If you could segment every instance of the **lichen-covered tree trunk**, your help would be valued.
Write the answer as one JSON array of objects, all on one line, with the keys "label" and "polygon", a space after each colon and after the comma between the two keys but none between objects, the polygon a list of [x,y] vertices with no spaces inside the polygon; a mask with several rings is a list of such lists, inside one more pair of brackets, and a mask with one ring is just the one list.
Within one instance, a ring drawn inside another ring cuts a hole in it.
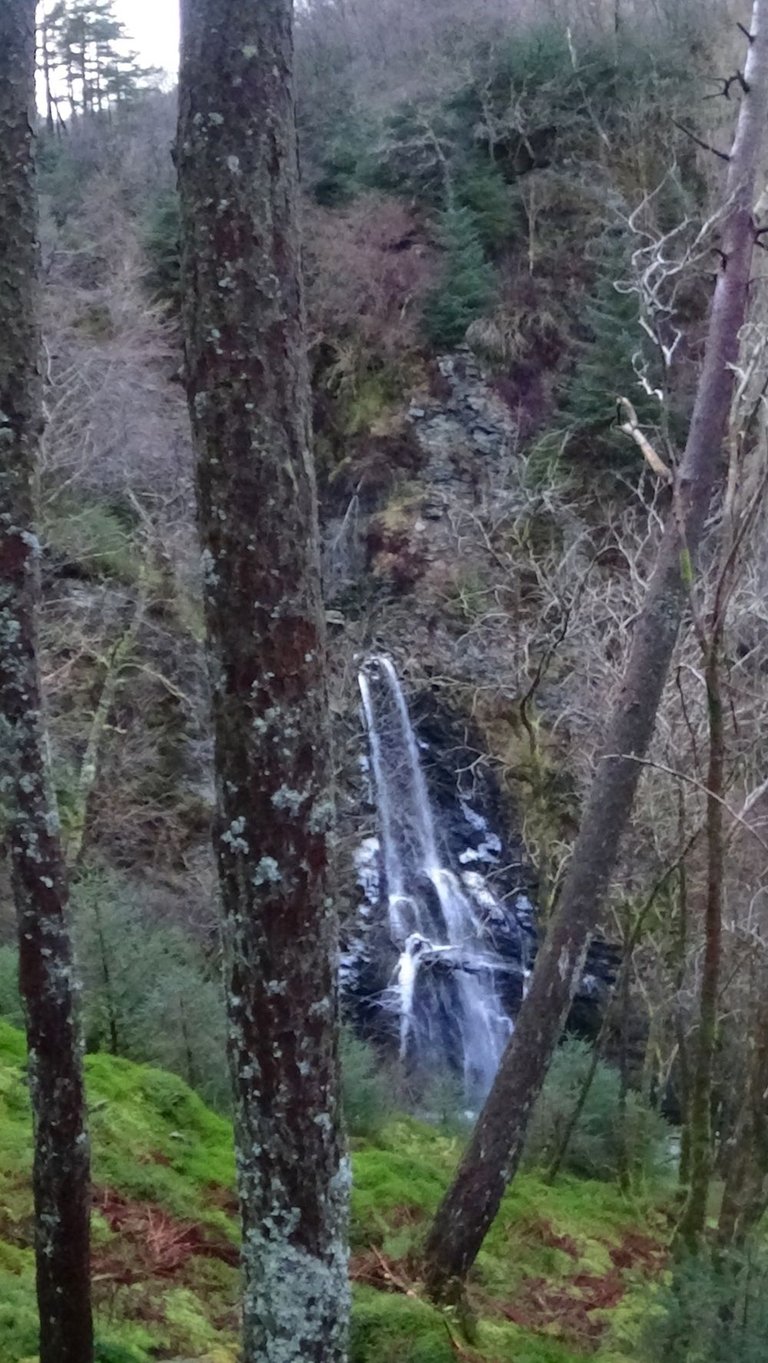
[{"label": "lichen-covered tree trunk", "polygon": [[290,0],[187,0],[182,6],[182,63],[177,156],[181,202],[186,381],[197,456],[197,483],[216,746],[217,798],[216,843],[222,898],[244,1270],[244,1350],[247,1363],[336,1363],[344,1357],[348,1298],[345,1239],[348,1172],[339,1132],[336,917],[328,875],[328,832],[331,815],[324,622],[319,579],[317,512],[310,443],[310,407],[301,280]]},{"label": "lichen-covered tree trunk", "polygon": [[38,289],[37,207],[34,168],[35,0],[0,0],[0,796],[7,825],[19,933],[21,989],[26,1012],[30,1085],[35,1132],[34,1177],[38,1300],[40,1315],[40,1363],[89,1363],[93,1356],[89,1272],[89,1156],[70,944],[65,917],[67,890],[54,802],[50,790],[37,651],[36,618],[39,596],[39,547],[34,534],[35,464],[42,423]]},{"label": "lichen-covered tree trunk", "polygon": [[720,266],[713,301],[707,343],[687,444],[675,484],[673,507],[643,607],[636,622],[625,676],[610,719],[556,913],[537,959],[530,987],[492,1089],[454,1181],[437,1212],[426,1244],[426,1273],[429,1290],[438,1298],[456,1291],[475,1258],[520,1159],[530,1115],[562,1029],[582,969],[587,947],[618,853],[620,841],[631,813],[642,757],[646,752],[692,579],[693,566],[716,481],[722,471],[722,447],[729,411],[740,329],[745,318],[755,234],[752,212],[756,175],[768,108],[768,0],[754,0],[743,95],[725,183]]}]

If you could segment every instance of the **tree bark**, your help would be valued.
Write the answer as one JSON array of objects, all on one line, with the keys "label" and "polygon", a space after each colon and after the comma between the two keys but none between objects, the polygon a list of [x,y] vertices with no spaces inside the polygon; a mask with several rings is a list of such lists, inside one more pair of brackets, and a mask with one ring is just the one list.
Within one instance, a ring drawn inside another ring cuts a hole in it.
[{"label": "tree bark", "polygon": [[34,157],[35,43],[35,0],[0,0],[0,794],[6,807],[13,886],[18,920],[21,990],[25,1006],[34,1133],[34,1190],[38,1305],[40,1314],[40,1363],[89,1363],[93,1356],[89,1269],[89,1156],[71,949],[66,919],[67,887],[55,806],[49,781],[37,647],[37,612],[39,601],[39,545],[34,534],[35,467],[42,422],[39,316],[39,257]]},{"label": "tree bark", "polygon": [[49,135],[53,136],[54,128],[53,104],[49,39],[47,16],[44,9],[42,17],[41,30],[41,52],[46,102],[46,128]]},{"label": "tree bark", "polygon": [[748,1053],[746,1095],[739,1115],[726,1177],[718,1225],[717,1244],[720,1252],[741,1248],[764,1214],[768,1205],[768,1114],[766,1110],[766,1093],[768,1089],[768,1004],[764,996],[766,980],[764,965],[760,973],[761,996],[756,1005],[756,1013],[748,1037]]},{"label": "tree bark", "polygon": [[337,985],[337,925],[328,868],[328,832],[332,814],[324,625],[320,588],[316,497],[310,443],[310,403],[301,274],[290,0],[187,0],[182,6],[182,62],[178,145],[186,379],[197,458],[197,484],[216,747],[217,797],[216,845],[222,900],[239,1188],[243,1233],[245,1363],[338,1363],[344,1358],[348,1299],[345,1236],[348,1169],[339,1134]]},{"label": "tree bark", "polygon": [[689,1183],[687,1199],[677,1234],[677,1245],[692,1254],[697,1251],[705,1228],[712,1161],[712,1080],[717,1034],[721,955],[724,854],[723,805],[725,746],[723,703],[720,673],[723,623],[722,613],[717,619],[707,661],[706,681],[709,733],[706,824],[707,840],[707,882],[705,916],[705,943],[700,994],[697,1052],[690,1098],[688,1143]]},{"label": "tree bark", "polygon": [[618,1147],[617,1173],[619,1186],[622,1192],[626,1194],[630,1192],[632,1175],[628,1133],[629,1055],[629,1017],[631,1002],[631,989],[633,965],[633,956],[629,928],[627,927],[622,967],[621,988],[619,993],[620,1011],[619,1055],[619,1091],[617,1109]]},{"label": "tree bark", "polygon": [[532,981],[497,1076],[454,1181],[437,1212],[426,1243],[426,1277],[430,1292],[437,1298],[453,1295],[471,1267],[520,1159],[529,1118],[562,1029],[582,969],[591,932],[617,858],[620,841],[631,813],[642,758],[647,749],[693,575],[693,563],[722,464],[721,449],[728,419],[740,328],[745,320],[755,232],[752,214],[756,174],[768,104],[768,0],[754,0],[751,36],[745,70],[746,85],[731,152],[725,189],[721,261],[714,295],[705,354],[686,447],[676,481],[673,504],[646,599],[636,624],[623,683],[614,705],[557,910],[537,959]]},{"label": "tree bark", "polygon": [[[687,1190],[690,1180],[690,1099],[691,1085],[688,1040],[682,1002],[682,994],[685,978],[688,937],[688,881],[685,859],[680,862],[678,898],[678,931],[675,946],[676,963],[675,974],[674,1024],[678,1053],[678,1062],[681,1118],[680,1152],[678,1173],[681,1190]],[[682,839],[685,815],[684,797],[681,784],[678,792],[679,810],[679,826]]]}]

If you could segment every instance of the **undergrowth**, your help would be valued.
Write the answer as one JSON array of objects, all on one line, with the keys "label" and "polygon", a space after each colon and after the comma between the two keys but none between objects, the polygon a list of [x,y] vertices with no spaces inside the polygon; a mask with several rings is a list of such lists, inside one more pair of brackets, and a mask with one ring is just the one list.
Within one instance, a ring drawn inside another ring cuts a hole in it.
[{"label": "undergrowth", "polygon": [[[423,1301],[419,1268],[422,1239],[460,1153],[462,1137],[430,1128],[410,1117],[386,1118],[376,1105],[370,1135],[353,1137],[354,1181],[351,1214],[351,1274],[355,1291],[350,1363],[453,1363],[457,1356],[485,1363],[579,1363],[607,1343],[609,1311],[629,1293],[655,1279],[663,1262],[662,1225],[651,1196],[628,1203],[612,1184],[564,1176],[550,1187],[533,1171],[517,1178],[479,1257],[470,1285],[469,1306],[476,1323],[468,1340],[458,1320]],[[234,1363],[238,1355],[237,1230],[231,1128],[175,1075],[99,1053],[86,1058],[93,1151],[94,1199],[94,1283],[99,1363],[147,1363],[158,1358],[205,1359],[206,1363]],[[0,1022],[0,1357],[4,1363],[33,1363],[36,1334],[30,1185],[31,1137],[22,1033]]]}]

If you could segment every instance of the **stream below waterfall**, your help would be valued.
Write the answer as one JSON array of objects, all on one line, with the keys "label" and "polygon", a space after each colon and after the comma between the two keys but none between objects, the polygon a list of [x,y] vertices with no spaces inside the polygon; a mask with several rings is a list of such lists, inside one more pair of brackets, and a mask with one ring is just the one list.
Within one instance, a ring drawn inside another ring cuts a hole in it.
[{"label": "stream below waterfall", "polygon": [[[378,903],[388,917],[388,935],[398,959],[381,1004],[396,1014],[401,1061],[412,1074],[433,1077],[450,1072],[459,1079],[467,1106],[476,1107],[488,1092],[513,1024],[503,1001],[503,977],[511,967],[495,944],[500,923],[509,930],[510,911],[498,903],[482,874],[475,869],[452,869],[424,775],[422,752],[399,677],[390,658],[380,655],[369,657],[358,674],[369,747],[369,766],[380,834],[375,849],[379,859]],[[466,821],[483,834],[489,857],[500,844],[480,815],[465,806]],[[474,860],[478,854],[466,853],[466,860]]]}]

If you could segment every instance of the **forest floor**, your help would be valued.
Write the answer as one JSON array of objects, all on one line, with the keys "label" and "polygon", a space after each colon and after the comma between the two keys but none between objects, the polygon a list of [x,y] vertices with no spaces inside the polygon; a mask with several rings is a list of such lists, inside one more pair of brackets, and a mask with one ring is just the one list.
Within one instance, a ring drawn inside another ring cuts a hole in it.
[{"label": "forest floor", "polygon": [[[355,1288],[350,1363],[573,1363],[596,1356],[603,1363],[621,1363],[665,1273],[668,1226],[662,1193],[626,1199],[614,1185],[563,1176],[551,1187],[532,1172],[517,1178],[479,1258],[471,1286],[469,1322],[438,1311],[423,1300],[418,1269],[420,1240],[458,1155],[460,1139],[407,1118],[390,1120],[375,1138],[353,1141],[354,1184],[351,1229],[351,1274]],[[94,1163],[93,1264],[99,1363],[143,1363],[162,1358],[234,1363],[237,1357],[237,1236],[230,1124],[207,1109],[181,1080],[164,1072],[100,1054],[87,1058]],[[4,1363],[35,1363],[36,1337],[30,1184],[31,1141],[23,1034],[0,1023],[0,1357]]]}]

